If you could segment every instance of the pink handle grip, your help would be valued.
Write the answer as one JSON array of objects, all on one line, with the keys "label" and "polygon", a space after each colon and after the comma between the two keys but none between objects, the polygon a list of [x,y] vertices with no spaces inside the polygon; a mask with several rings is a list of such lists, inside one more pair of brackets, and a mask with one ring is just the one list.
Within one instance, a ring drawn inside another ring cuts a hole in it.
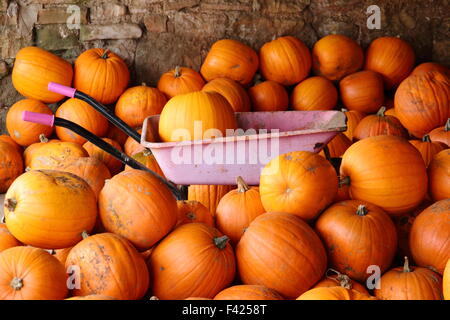
[{"label": "pink handle grip", "polygon": [[22,120],[29,122],[37,123],[40,124],[53,127],[54,123],[54,115],[51,115],[39,113],[28,111],[24,111],[22,114]]},{"label": "pink handle grip", "polygon": [[74,98],[74,97],[76,90],[77,89],[73,88],[56,83],[52,82],[49,82],[48,85],[48,90],[52,92],[61,94],[68,97]]}]

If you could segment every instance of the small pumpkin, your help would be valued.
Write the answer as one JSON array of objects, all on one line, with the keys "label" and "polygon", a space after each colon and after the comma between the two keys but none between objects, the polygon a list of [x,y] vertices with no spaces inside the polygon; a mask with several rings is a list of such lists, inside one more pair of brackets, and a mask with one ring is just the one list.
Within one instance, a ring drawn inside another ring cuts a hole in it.
[{"label": "small pumpkin", "polygon": [[[97,159],[107,166],[112,176],[118,173],[123,169],[123,163],[118,159],[113,156],[107,152],[88,141],[82,147],[88,152],[89,156]],[[104,141],[111,145],[116,149],[122,152],[122,149],[118,142],[108,138],[103,138]]]},{"label": "small pumpkin", "polygon": [[316,75],[320,75],[332,81],[339,80],[348,75],[354,73],[362,68],[364,60],[364,54],[362,49],[358,44],[358,43],[346,36],[337,34],[332,34],[324,37],[315,43],[312,52],[312,67],[313,71]]},{"label": "small pumpkin", "polygon": [[391,89],[399,85],[404,79],[408,77],[414,68],[415,58],[415,54],[413,49],[409,43],[402,39],[395,37],[379,37],[371,42],[366,52],[365,70],[371,70],[377,72],[382,75],[386,89]]},{"label": "small pumpkin", "polygon": [[[370,295],[365,287],[359,283],[353,280],[347,275],[335,270],[330,268],[326,273],[326,277],[322,280],[315,284],[313,288],[324,287],[333,287],[337,286],[342,287],[348,289],[352,289],[366,295]],[[334,273],[334,275],[329,275],[330,272]]]},{"label": "small pumpkin", "polygon": [[229,103],[235,112],[249,112],[251,108],[251,104],[249,96],[246,91],[242,86],[242,85],[235,81],[227,78],[217,78],[205,84],[201,91],[210,92],[216,92],[222,95]]},{"label": "small pumpkin", "polygon": [[[127,137],[126,141],[125,141],[123,150],[128,156],[132,156],[138,153],[145,151],[145,147],[131,137]],[[142,134],[142,128],[136,128],[135,130],[140,134]],[[150,127],[147,131],[147,135],[151,134],[151,132]],[[151,141],[153,139],[147,139],[147,141]]]},{"label": "small pumpkin", "polygon": [[[331,158],[335,158],[342,157],[346,150],[350,147],[352,143],[347,137],[344,133],[338,133],[326,146],[328,147],[329,153]],[[322,150],[319,154],[325,157],[324,151]]]},{"label": "small pumpkin", "polygon": [[229,185],[190,185],[188,188],[188,201],[197,201],[201,203],[215,216],[217,206],[223,196],[233,189],[235,188],[235,186]]},{"label": "small pumpkin", "polygon": [[429,189],[429,193],[434,201],[444,200],[442,199],[450,198],[450,149],[445,149],[434,155],[428,167]]},{"label": "small pumpkin", "polygon": [[445,74],[450,77],[450,69],[445,66],[444,65],[433,62],[424,62],[415,67],[412,72],[411,75],[413,75],[421,73],[426,73],[430,71],[437,71]]},{"label": "small pumpkin", "polygon": [[284,111],[288,109],[289,102],[289,98],[288,94],[286,90],[283,86],[278,83],[274,81],[264,81],[255,85],[248,90],[248,93],[251,100],[252,106],[253,111]]},{"label": "small pumpkin", "polygon": [[205,82],[200,74],[196,71],[190,68],[177,66],[176,65],[175,69],[169,71],[163,74],[159,80],[157,85],[158,89],[166,95],[168,99],[169,99],[177,95],[184,94],[192,92],[199,91],[203,88]]},{"label": "small pumpkin", "polygon": [[23,160],[21,155],[11,144],[1,141],[0,142],[0,193],[5,193],[16,178],[22,174],[24,169],[23,164]]},{"label": "small pumpkin", "polygon": [[32,167],[34,163],[39,163],[43,159],[44,161],[49,158],[62,160],[66,159],[70,157],[88,157],[89,155],[87,151],[80,145],[76,143],[72,142],[65,142],[58,140],[41,140],[44,142],[37,143],[30,146],[26,149],[24,153],[25,159],[25,167]]},{"label": "small pumpkin", "polygon": [[343,132],[349,139],[351,141],[353,141],[354,133],[354,131],[356,127],[359,123],[366,115],[363,113],[359,111],[353,110],[342,109],[342,113],[343,111],[346,116],[347,120],[347,130]]},{"label": "small pumpkin", "polygon": [[178,220],[176,226],[179,226],[188,223],[204,223],[214,228],[214,217],[204,205],[197,201],[192,201],[180,200],[177,201],[178,215]]},{"label": "small pumpkin", "polygon": [[22,146],[27,146],[40,141],[39,137],[42,133],[45,137],[49,137],[53,131],[53,127],[35,123],[29,122],[22,120],[22,115],[24,111],[28,111],[50,115],[54,115],[49,107],[38,100],[30,99],[24,99],[17,102],[10,107],[6,116],[6,127],[9,134],[16,143]]},{"label": "small pumpkin", "polygon": [[332,202],[336,195],[338,187],[338,179],[335,170],[331,164],[321,156],[308,151],[300,151],[283,154],[273,159],[264,167],[261,173],[260,180],[260,193],[263,206],[267,212],[284,212],[294,214],[306,220],[311,220],[318,216],[321,211]]},{"label": "small pumpkin", "polygon": [[331,81],[324,77],[318,76],[314,76],[302,81],[296,86],[292,92],[290,100],[293,109],[302,111],[315,110],[331,110],[336,106],[338,98],[337,90]]},{"label": "small pumpkin", "polygon": [[162,300],[174,300],[185,299],[189,297],[199,297],[212,298],[225,288],[230,285],[234,278],[235,272],[235,259],[232,247],[230,246],[228,237],[223,235],[216,229],[203,223],[189,223],[178,227],[160,242],[154,249],[150,257],[149,268],[152,279],[152,293]]},{"label": "small pumpkin", "polygon": [[249,187],[243,179],[242,177],[237,177],[237,189],[231,191],[224,195],[218,204],[215,216],[217,228],[223,233],[230,237],[231,245],[236,245],[250,223],[258,216],[264,213],[265,210],[261,202],[261,199],[258,187]]},{"label": "small pumpkin", "polygon": [[[87,130],[98,136],[104,136],[108,129],[108,120],[100,113],[87,103],[81,100],[74,98],[72,98],[65,101],[56,111],[55,116],[61,118],[74,122]],[[63,127],[57,126],[55,130],[58,137],[61,141],[65,141],[77,143],[83,145],[87,140],[75,133],[71,130]]]},{"label": "small pumpkin", "polygon": [[237,40],[227,39],[222,39],[213,44],[202,65],[200,71],[203,77],[208,81],[218,78],[228,78],[236,81],[245,86],[251,82],[259,66],[259,61],[257,53],[250,47]]},{"label": "small pumpkin", "polygon": [[18,153],[22,154],[24,150],[23,149],[20,145],[15,142],[10,136],[5,134],[6,135],[0,135],[0,142],[4,142],[9,144],[15,148],[18,152]]},{"label": "small pumpkin", "polygon": [[77,266],[80,273],[79,276],[80,286],[72,291],[73,296],[83,296],[95,294],[100,295],[104,295],[121,300],[137,300],[142,298],[147,291],[150,282],[149,275],[143,256],[126,240],[122,237],[118,235],[110,233],[102,233],[90,236],[84,235],[84,239],[71,249],[67,258],[65,266],[68,270],[72,266]]},{"label": "small pumpkin", "polygon": [[285,300],[282,296],[274,290],[261,285],[236,285],[225,289],[218,293],[214,298],[214,300]]},{"label": "small pumpkin", "polygon": [[445,145],[439,142],[435,142],[431,140],[429,135],[424,135],[422,139],[423,140],[410,140],[410,143],[417,148],[419,152],[420,152],[425,163],[426,167],[428,167],[432,159],[436,154],[445,149]]},{"label": "small pumpkin", "polygon": [[264,78],[268,80],[275,81],[283,85],[288,86],[298,83],[307,77],[310,71],[312,62],[310,50],[308,48],[302,41],[295,37],[291,36],[283,36],[264,44],[259,51],[260,67],[261,72]]},{"label": "small pumpkin", "polygon": [[432,130],[429,134],[431,140],[435,142],[440,142],[444,144],[448,147],[450,147],[450,118],[448,118],[446,123],[445,126],[439,127]]},{"label": "small pumpkin", "polygon": [[[97,214],[97,206],[95,194],[86,182],[79,177],[70,173],[50,170],[32,170],[23,174],[14,181],[5,196],[4,213],[7,227],[14,237],[25,244],[46,249],[57,249],[70,247],[80,241],[82,231],[91,231],[94,226]],[[51,226],[51,232],[48,231]]]},{"label": "small pumpkin", "polygon": [[13,247],[20,246],[23,244],[17,240],[9,231],[4,223],[0,223],[0,252]]},{"label": "small pumpkin", "polygon": [[299,300],[376,300],[376,298],[365,294],[363,294],[356,290],[343,288],[343,287],[336,286],[334,287],[324,287],[314,288],[304,293],[296,299]]},{"label": "small pumpkin", "polygon": [[379,288],[376,286],[374,291],[375,297],[381,300],[442,300],[442,279],[440,275],[427,268],[419,267],[411,267],[406,256],[403,267],[394,268],[383,274],[379,280],[380,282]]},{"label": "small pumpkin", "polygon": [[271,212],[262,214],[252,221],[236,247],[236,253],[239,275],[243,284],[263,285],[276,291],[286,298],[291,299],[297,297],[307,290],[323,276],[327,263],[326,252],[320,239],[307,223],[293,214]]},{"label": "small pumpkin", "polygon": [[85,51],[76,58],[74,65],[74,74],[73,85],[76,89],[89,95],[98,101],[104,104],[114,103],[125,90],[127,88],[130,77],[130,73],[126,64],[118,55],[106,49],[93,48]]},{"label": "small pumpkin", "polygon": [[12,72],[12,81],[15,89],[25,97],[38,100],[47,103],[54,103],[59,101],[65,97],[63,95],[49,91],[47,87],[49,82],[55,82],[67,86],[71,86],[73,75],[72,65],[65,60],[41,48],[31,46],[20,49],[16,55],[14,65]]},{"label": "small pumpkin", "polygon": [[381,107],[384,101],[384,85],[382,76],[378,73],[370,70],[365,70],[348,75],[339,82],[339,86],[341,99],[345,107],[350,110],[356,110],[365,113],[374,113]]},{"label": "small pumpkin", "polygon": [[[165,177],[164,173],[163,172],[155,158],[153,154],[147,150],[146,150],[133,154],[132,158],[137,161],[144,165],[151,170],[163,177]],[[132,169],[129,165],[125,166],[125,170],[129,170]]]}]

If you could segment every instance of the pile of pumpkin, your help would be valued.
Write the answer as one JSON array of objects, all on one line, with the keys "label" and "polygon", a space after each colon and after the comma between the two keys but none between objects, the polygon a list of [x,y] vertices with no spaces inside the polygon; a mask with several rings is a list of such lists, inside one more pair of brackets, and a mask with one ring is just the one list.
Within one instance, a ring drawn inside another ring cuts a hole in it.
[{"label": "pile of pumpkin", "polygon": [[[258,53],[238,40],[220,40],[213,44],[199,72],[185,67],[178,67],[162,75],[156,89],[145,85],[128,88],[130,76],[126,63],[117,55],[104,49],[90,49],[81,54],[73,65],[51,53],[36,47],[23,48],[17,55],[12,75],[15,88],[25,97],[10,108],[6,121],[9,134],[0,137],[0,192],[6,192],[4,205],[5,223],[0,225],[0,299],[190,299],[435,299],[450,298],[450,139],[449,70],[444,66],[430,62],[415,66],[415,53],[406,41],[393,37],[382,37],[373,41],[365,53],[355,41],[342,35],[330,35],[318,40],[311,52],[302,41],[292,36],[280,37],[263,45]],[[113,107],[117,116],[137,130],[147,116],[161,114],[159,134],[162,141],[180,140],[172,135],[177,128],[191,128],[192,121],[201,120],[209,128],[223,130],[236,127],[233,111],[331,110],[342,104],[347,118],[347,131],[338,134],[328,145],[327,153],[321,155],[302,151],[281,155],[269,162],[262,172],[259,186],[249,186],[238,176],[236,186],[216,185],[189,185],[188,200],[177,201],[166,186],[146,172],[124,167],[121,162],[65,128],[52,128],[22,121],[23,110],[52,114],[47,104],[59,102],[56,116],[76,122],[163,176],[152,154],[108,123],[99,113],[81,100],[64,98],[47,90],[48,81],[72,86]]]}]

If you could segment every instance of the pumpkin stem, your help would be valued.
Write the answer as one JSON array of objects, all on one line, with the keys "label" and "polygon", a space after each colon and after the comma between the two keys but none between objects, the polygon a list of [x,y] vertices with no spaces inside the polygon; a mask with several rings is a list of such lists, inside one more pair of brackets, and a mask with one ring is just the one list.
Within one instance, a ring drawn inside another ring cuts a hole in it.
[{"label": "pumpkin stem", "polygon": [[276,38],[277,40],[277,35],[275,35],[277,34],[273,35],[271,40],[274,41]]},{"label": "pumpkin stem", "polygon": [[81,235],[83,240],[89,237],[89,235],[87,231],[86,230],[82,232]]},{"label": "pumpkin stem", "polygon": [[449,117],[444,127],[444,131],[446,132],[450,131],[450,119]]},{"label": "pumpkin stem", "polygon": [[339,188],[340,188],[344,185],[350,185],[350,177],[348,176],[344,177],[339,177]]},{"label": "pumpkin stem", "polygon": [[142,86],[146,87],[148,85],[144,82],[142,82],[141,85]]},{"label": "pumpkin stem", "polygon": [[14,290],[18,291],[22,289],[23,285],[23,279],[15,277],[11,280],[10,285]]},{"label": "pumpkin stem", "polygon": [[15,211],[17,204],[17,200],[12,198],[8,198],[10,199],[6,199],[5,203],[5,207],[6,207],[8,211],[13,212]]},{"label": "pumpkin stem", "polygon": [[103,59],[107,59],[108,58],[108,54],[110,50],[108,49],[106,49],[103,53],[101,57]]},{"label": "pumpkin stem", "polygon": [[378,111],[376,115],[380,117],[384,117],[385,115],[386,107],[382,106]]},{"label": "pumpkin stem", "polygon": [[40,142],[43,143],[47,143],[48,141],[48,139],[44,134],[40,134],[39,137]]},{"label": "pumpkin stem", "polygon": [[359,205],[356,212],[358,216],[363,216],[367,215],[368,211],[368,210],[365,205]]},{"label": "pumpkin stem", "polygon": [[405,255],[404,260],[403,272],[411,272],[411,270],[409,266],[409,261],[407,255],[406,257]]},{"label": "pumpkin stem", "polygon": [[156,296],[152,296],[148,299],[151,300],[161,300]]},{"label": "pumpkin stem", "polygon": [[[326,273],[326,276],[327,278],[339,283],[340,286],[345,288],[348,289],[352,289],[352,284],[351,280],[347,275],[343,274],[338,271],[331,268],[329,268]],[[338,276],[334,277],[329,275],[329,273],[330,271],[336,274]]]},{"label": "pumpkin stem", "polygon": [[236,179],[238,188],[237,188],[239,193],[243,193],[249,190],[250,190],[250,188],[241,176],[238,176]]},{"label": "pumpkin stem", "polygon": [[177,78],[181,76],[181,73],[180,66],[176,66],[175,69],[174,73],[174,77]]},{"label": "pumpkin stem", "polygon": [[341,108],[341,112],[348,112],[348,109],[346,108]]},{"label": "pumpkin stem", "polygon": [[143,154],[144,156],[148,156],[152,155],[152,154],[151,150],[150,150],[146,148],[143,150]]},{"label": "pumpkin stem", "polygon": [[229,240],[229,237],[225,235],[224,236],[218,237],[214,237],[213,241],[216,246],[217,247],[221,250],[225,249],[226,246]]},{"label": "pumpkin stem", "polygon": [[49,252],[51,255],[55,255],[56,254],[56,250],[55,249],[51,249],[50,251],[49,249]]},{"label": "pumpkin stem", "polygon": [[431,140],[428,134],[427,134],[423,136],[422,141],[423,142],[431,142]]}]

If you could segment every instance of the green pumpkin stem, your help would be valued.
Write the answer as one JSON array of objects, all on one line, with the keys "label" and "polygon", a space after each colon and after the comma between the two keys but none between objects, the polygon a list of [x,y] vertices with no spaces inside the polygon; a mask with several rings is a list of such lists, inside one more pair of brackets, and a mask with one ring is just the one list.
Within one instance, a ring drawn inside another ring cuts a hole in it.
[{"label": "green pumpkin stem", "polygon": [[14,212],[17,206],[17,200],[13,198],[8,198],[7,200],[6,198],[5,205],[6,209],[11,212]]},{"label": "green pumpkin stem", "polygon": [[221,250],[225,249],[226,246],[229,240],[229,237],[225,235],[220,237],[215,237],[213,240],[214,243],[216,247],[217,247]]},{"label": "green pumpkin stem", "polygon": [[423,136],[422,141],[423,142],[431,142],[431,140],[428,134],[427,134]]},{"label": "green pumpkin stem", "polygon": [[106,49],[103,53],[101,57],[103,59],[107,59],[108,58],[108,54],[110,50],[108,49]]},{"label": "green pumpkin stem", "polygon": [[18,291],[22,289],[23,285],[23,279],[16,277],[15,277],[11,280],[10,285],[14,290]]},{"label": "green pumpkin stem", "polygon": [[340,188],[345,185],[350,185],[350,178],[349,176],[343,177],[340,176],[339,179],[339,188]]},{"label": "green pumpkin stem", "polygon": [[409,266],[409,260],[407,256],[406,257],[405,255],[404,260],[403,272],[411,272],[411,270]]},{"label": "green pumpkin stem", "polygon": [[448,118],[446,123],[444,127],[444,131],[446,132],[450,131],[450,118]]},{"label": "green pumpkin stem", "polygon": [[174,75],[175,78],[179,78],[181,76],[181,72],[180,68],[181,70],[180,66],[177,65],[175,68]]},{"label": "green pumpkin stem", "polygon": [[[339,283],[340,286],[347,289],[352,289],[352,284],[351,280],[347,275],[343,274],[336,270],[331,268],[329,268],[326,272],[326,278],[327,278],[336,282]],[[336,276],[337,277],[330,276],[329,273],[330,271],[334,273]]]},{"label": "green pumpkin stem", "polygon": [[43,133],[39,135],[39,139],[41,143],[47,143],[49,141],[47,137],[46,138],[45,133],[44,135]]},{"label": "green pumpkin stem", "polygon": [[241,176],[239,176],[236,178],[237,186],[238,186],[237,189],[239,193],[243,193],[251,189]]},{"label": "green pumpkin stem", "polygon": [[385,115],[386,107],[382,106],[378,111],[376,115],[380,117],[384,117]]},{"label": "green pumpkin stem", "polygon": [[356,212],[358,216],[364,216],[368,214],[368,210],[365,205],[359,205]]}]

